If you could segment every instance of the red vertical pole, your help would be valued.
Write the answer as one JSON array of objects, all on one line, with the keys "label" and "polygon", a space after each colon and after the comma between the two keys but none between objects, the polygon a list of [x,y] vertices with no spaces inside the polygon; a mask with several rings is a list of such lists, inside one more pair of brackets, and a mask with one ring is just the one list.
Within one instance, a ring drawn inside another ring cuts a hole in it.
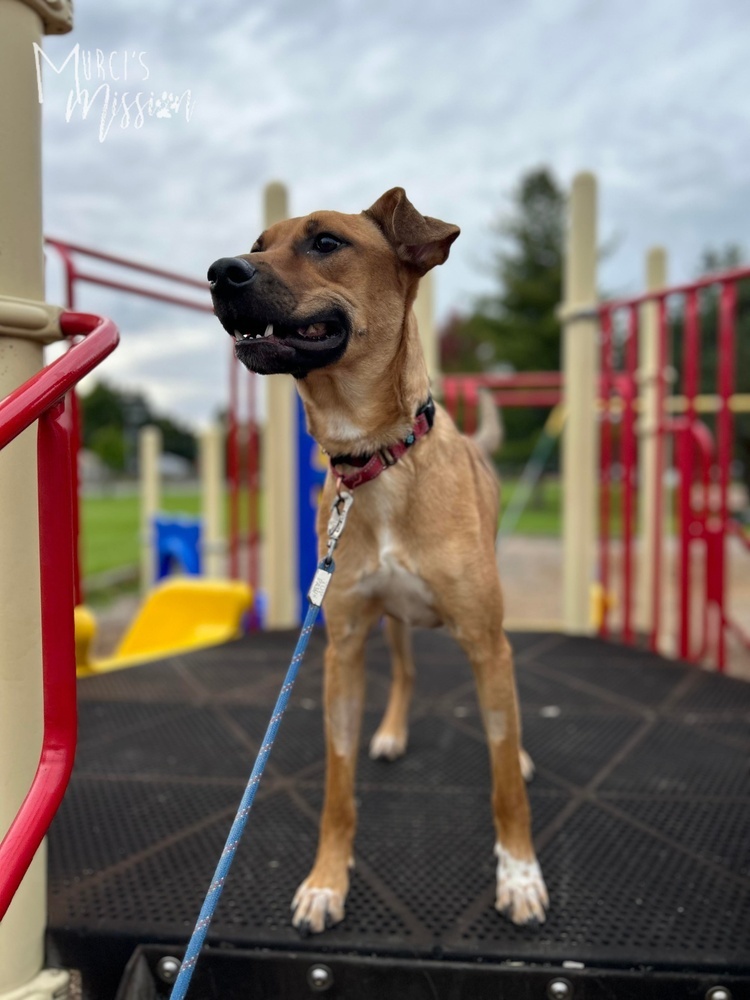
[{"label": "red vertical pole", "polygon": [[463,430],[465,434],[470,435],[476,431],[477,427],[478,401],[478,392],[479,384],[478,380],[473,378],[466,380],[464,387],[465,391],[464,398],[464,426]]},{"label": "red vertical pole", "polygon": [[626,378],[622,432],[622,466],[623,470],[622,489],[623,553],[623,642],[632,644],[634,640],[633,617],[633,550],[634,528],[634,484],[636,473],[637,453],[635,431],[635,415],[634,402],[637,394],[636,383],[636,373],[638,362],[639,314],[637,306],[630,306],[628,313],[628,334],[625,351]]},{"label": "red vertical pole", "polygon": [[656,477],[654,495],[654,556],[652,601],[653,619],[649,645],[653,651],[657,651],[662,607],[663,515],[664,438],[665,432],[664,409],[666,393],[666,376],[665,372],[667,357],[668,321],[666,295],[662,294],[657,297],[658,309],[658,349],[656,389],[656,400],[655,455]]},{"label": "red vertical pole", "polygon": [[259,537],[258,524],[258,430],[256,398],[257,374],[248,371],[247,376],[248,410],[247,423],[248,434],[247,449],[247,476],[248,544],[248,581],[255,595],[258,589],[258,541]]},{"label": "red vertical pole", "polygon": [[721,671],[725,670],[726,663],[726,560],[729,531],[729,519],[728,498],[732,452],[733,419],[730,403],[734,380],[735,344],[736,284],[732,280],[721,284],[719,315],[718,358],[718,381],[719,411],[717,417],[717,452],[719,479],[719,527],[721,534],[718,547],[716,590],[718,597],[717,621],[718,629],[717,667]]},{"label": "red vertical pole", "polygon": [[601,636],[607,636],[609,632],[609,620],[608,599],[610,583],[610,524],[612,447],[610,406],[612,402],[613,371],[612,334],[612,314],[610,309],[603,309],[600,316],[601,356],[600,402],[601,406],[599,517],[600,542],[599,546],[600,582],[603,594],[602,620],[600,630]]},{"label": "red vertical pole", "polygon": [[227,444],[228,448],[227,461],[229,484],[229,572],[232,579],[239,579],[239,561],[238,556],[239,534],[239,467],[238,416],[237,412],[238,402],[238,363],[234,354],[234,347],[232,343],[230,364],[228,426]]},{"label": "red vertical pole", "polygon": [[686,398],[686,410],[679,437],[680,495],[679,560],[679,600],[680,608],[679,631],[679,656],[684,659],[690,659],[690,620],[692,577],[691,567],[692,517],[692,493],[694,478],[693,462],[694,444],[694,426],[696,418],[695,399],[699,386],[699,363],[700,339],[698,293],[696,289],[692,289],[687,293],[685,305],[685,322],[683,346],[683,393]]},{"label": "red vertical pole", "polygon": [[456,379],[452,376],[443,376],[443,384],[444,402],[447,411],[455,423],[457,421],[457,402],[458,388]]},{"label": "red vertical pole", "polygon": [[[72,503],[73,552],[74,572],[74,597],[76,606],[82,604],[85,598],[81,569],[81,503],[79,462],[82,438],[81,414],[77,389],[73,388],[70,392],[69,414],[71,423],[71,438],[69,452],[71,467],[71,483],[73,492]],[[70,252],[66,248],[56,247],[63,262],[65,273],[65,305],[68,310],[76,309],[75,292],[76,268]],[[70,339],[68,350],[73,343]]]}]

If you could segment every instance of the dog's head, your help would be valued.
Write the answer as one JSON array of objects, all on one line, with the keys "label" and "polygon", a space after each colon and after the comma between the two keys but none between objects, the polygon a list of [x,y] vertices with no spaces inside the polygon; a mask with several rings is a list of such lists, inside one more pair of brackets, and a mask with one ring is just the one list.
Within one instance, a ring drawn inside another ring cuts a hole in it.
[{"label": "dog's head", "polygon": [[408,200],[402,188],[393,188],[380,197],[369,209],[356,216],[326,211],[280,222],[262,233],[248,254],[216,260],[207,271],[216,315],[226,330],[236,339],[236,355],[249,369],[264,374],[289,373],[300,379],[315,369],[331,366],[345,359],[352,362],[400,334],[420,276],[445,260],[460,228],[420,214]]}]

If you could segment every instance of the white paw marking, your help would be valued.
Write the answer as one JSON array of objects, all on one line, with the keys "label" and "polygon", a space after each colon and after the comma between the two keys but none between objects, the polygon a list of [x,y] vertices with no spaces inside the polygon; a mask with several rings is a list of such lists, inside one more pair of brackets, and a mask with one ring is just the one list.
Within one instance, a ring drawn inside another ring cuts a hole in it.
[{"label": "white paw marking", "polygon": [[498,842],[495,848],[495,853],[498,859],[496,909],[507,916],[516,924],[525,924],[531,922],[544,923],[549,902],[548,895],[539,864],[535,859],[528,861],[513,856]]},{"label": "white paw marking", "polygon": [[522,775],[526,782],[530,782],[533,778],[535,774],[535,766],[533,761],[529,754],[522,748],[519,752],[519,758]]},{"label": "white paw marking", "polygon": [[407,739],[406,733],[402,736],[396,736],[390,733],[377,731],[372,738],[369,749],[369,755],[371,759],[383,759],[392,761],[403,755],[406,749]]},{"label": "white paw marking", "polygon": [[306,879],[299,887],[296,892],[291,905],[294,912],[292,922],[294,926],[302,930],[313,933],[319,933],[341,921],[344,916],[344,894],[329,888],[309,885]]}]

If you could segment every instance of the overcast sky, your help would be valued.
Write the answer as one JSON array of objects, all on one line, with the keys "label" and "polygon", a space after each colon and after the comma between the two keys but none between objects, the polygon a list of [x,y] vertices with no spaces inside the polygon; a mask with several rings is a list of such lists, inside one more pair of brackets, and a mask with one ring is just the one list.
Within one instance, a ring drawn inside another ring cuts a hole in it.
[{"label": "overcast sky", "polygon": [[[475,297],[491,287],[492,223],[508,206],[509,196],[524,170],[549,164],[566,188],[577,170],[593,169],[600,182],[600,236],[617,244],[602,268],[602,286],[619,293],[640,289],[646,247],[661,243],[669,250],[671,279],[694,275],[703,247],[738,243],[750,251],[750,8],[746,0],[655,0],[637,5],[630,0],[432,0],[422,3],[399,0],[234,0],[219,3],[76,0],[74,33],[45,40],[45,52],[58,68],[79,43],[79,83],[91,92],[103,82],[119,95],[186,95],[170,118],[146,114],[141,128],[119,113],[101,128],[104,89],[85,120],[79,103],[66,122],[66,101],[75,89],[74,56],[60,73],[44,70],[45,231],[49,234],[203,278],[213,258],[248,250],[261,226],[261,191],[271,178],[289,184],[293,215],[327,207],[352,212],[366,208],[386,189],[399,183],[422,212],[460,224],[463,233],[436,278],[439,315],[470,308]],[[200,425],[226,400],[227,338],[212,316],[132,303],[123,297],[84,287],[78,307],[104,311],[121,324],[123,343],[101,372],[121,385],[145,390],[156,406]],[[85,81],[89,52],[96,78],[96,49],[104,54],[99,80]],[[50,262],[49,297],[60,300],[59,270]]]}]

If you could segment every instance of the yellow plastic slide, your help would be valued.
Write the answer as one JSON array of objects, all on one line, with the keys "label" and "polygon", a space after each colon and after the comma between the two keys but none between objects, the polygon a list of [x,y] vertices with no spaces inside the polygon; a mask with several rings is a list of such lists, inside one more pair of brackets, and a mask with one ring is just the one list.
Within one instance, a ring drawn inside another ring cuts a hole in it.
[{"label": "yellow plastic slide", "polygon": [[196,577],[170,577],[158,584],[146,597],[137,615],[112,657],[99,660],[90,659],[90,648],[96,629],[93,615],[84,607],[76,608],[76,647],[78,671],[82,675],[113,670],[228,641],[241,635],[242,618],[252,605],[252,591],[248,585],[238,581],[207,579]]}]

